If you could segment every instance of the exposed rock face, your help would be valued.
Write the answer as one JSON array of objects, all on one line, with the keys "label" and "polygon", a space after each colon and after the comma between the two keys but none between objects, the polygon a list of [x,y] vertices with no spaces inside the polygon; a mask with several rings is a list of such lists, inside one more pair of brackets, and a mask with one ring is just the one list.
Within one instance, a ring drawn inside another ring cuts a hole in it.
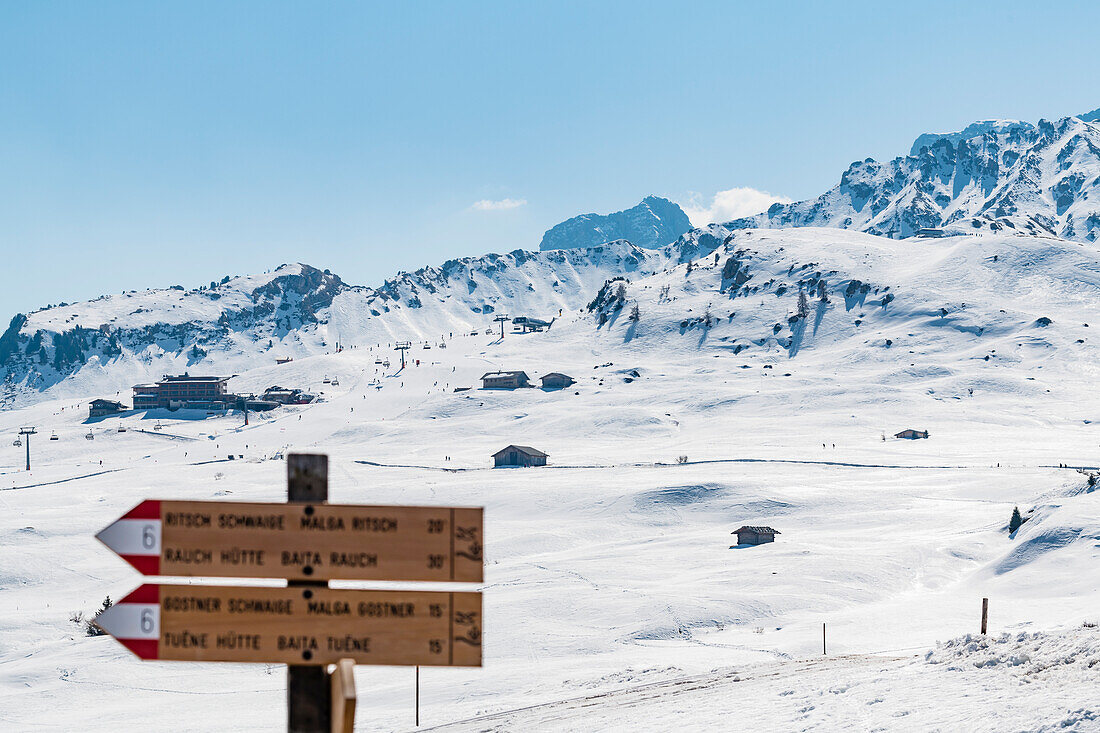
[{"label": "exposed rock face", "polygon": [[790,204],[776,204],[763,213],[726,224],[731,228],[778,228],[812,226],[849,228],[894,238],[911,237],[923,228],[946,228],[953,232],[991,230],[1055,236],[1078,241],[1095,241],[1100,235],[1100,123],[1092,113],[1051,122],[988,121],[977,123],[958,133],[919,136],[910,155],[884,163],[869,159],[851,164],[836,187],[816,198]]},{"label": "exposed rock face", "polygon": [[677,204],[661,197],[649,196],[635,207],[608,215],[586,214],[572,218],[553,227],[544,234],[540,246],[541,251],[564,249],[589,248],[617,240],[626,240],[642,248],[655,249],[669,244],[693,228],[687,216]]}]

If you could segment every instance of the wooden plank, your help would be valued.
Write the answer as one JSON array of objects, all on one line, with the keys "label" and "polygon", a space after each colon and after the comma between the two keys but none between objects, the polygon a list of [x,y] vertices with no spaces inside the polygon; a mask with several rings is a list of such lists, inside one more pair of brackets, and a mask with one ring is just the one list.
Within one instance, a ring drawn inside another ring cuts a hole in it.
[{"label": "wooden plank", "polygon": [[356,693],[354,677],[354,660],[344,658],[338,661],[330,676],[331,688],[331,733],[354,733],[354,729],[356,702]]},{"label": "wooden plank", "polygon": [[466,507],[332,505],[319,501],[265,503],[146,500],[97,535],[100,540],[145,575],[193,577],[239,577],[320,580],[334,579],[483,582],[483,509]]},{"label": "wooden plank", "polygon": [[358,664],[444,666],[481,666],[482,598],[480,592],[386,591],[301,587],[212,586],[144,584],[99,617],[98,624],[142,659],[190,661],[283,663],[293,665],[328,665],[348,657]]}]

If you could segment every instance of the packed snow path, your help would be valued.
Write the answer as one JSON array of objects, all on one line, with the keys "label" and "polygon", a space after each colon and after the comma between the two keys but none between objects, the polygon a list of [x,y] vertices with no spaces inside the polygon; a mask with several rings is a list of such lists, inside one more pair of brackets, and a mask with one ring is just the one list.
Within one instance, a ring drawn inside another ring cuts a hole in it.
[{"label": "packed snow path", "polygon": [[634,685],[575,698],[510,710],[426,729],[451,733],[471,732],[613,730],[726,730],[733,721],[753,720],[764,731],[883,731],[898,730],[996,732],[1009,730],[1046,731],[1100,731],[1100,631],[1077,629],[1058,634],[1026,634],[960,638],[916,658],[855,655],[740,665],[705,674]]}]

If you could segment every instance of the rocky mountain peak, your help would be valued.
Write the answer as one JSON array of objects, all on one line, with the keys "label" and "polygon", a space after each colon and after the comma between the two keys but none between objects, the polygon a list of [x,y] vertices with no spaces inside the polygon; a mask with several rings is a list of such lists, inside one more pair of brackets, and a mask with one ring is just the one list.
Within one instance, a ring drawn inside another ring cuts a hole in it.
[{"label": "rocky mountain peak", "polygon": [[592,213],[571,218],[553,227],[545,233],[540,244],[540,250],[591,248],[617,240],[626,240],[642,248],[655,249],[671,243],[681,235],[691,230],[692,226],[687,216],[677,204],[667,199],[651,195],[632,208],[604,215]]}]

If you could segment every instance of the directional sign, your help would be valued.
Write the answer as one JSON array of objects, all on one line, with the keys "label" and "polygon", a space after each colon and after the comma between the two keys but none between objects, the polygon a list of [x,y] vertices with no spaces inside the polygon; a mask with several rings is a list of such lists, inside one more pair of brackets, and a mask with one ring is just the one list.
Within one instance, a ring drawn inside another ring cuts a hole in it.
[{"label": "directional sign", "polygon": [[145,575],[274,578],[322,580],[336,579],[483,582],[483,509],[477,508],[374,506],[316,504],[170,501],[146,500],[99,533],[96,537]]},{"label": "directional sign", "polygon": [[478,592],[375,591],[310,587],[282,588],[144,584],[100,615],[95,622],[143,660],[282,663],[296,665],[326,665],[350,658],[357,664],[445,666],[481,666],[482,597]]}]

